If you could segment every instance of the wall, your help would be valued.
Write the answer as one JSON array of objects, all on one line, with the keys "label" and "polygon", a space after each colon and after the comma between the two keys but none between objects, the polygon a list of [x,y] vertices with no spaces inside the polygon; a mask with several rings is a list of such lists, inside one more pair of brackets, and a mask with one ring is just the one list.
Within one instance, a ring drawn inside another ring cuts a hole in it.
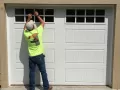
[{"label": "wall", "polygon": [[0,45],[0,70],[1,72],[0,77],[1,83],[0,81],[1,87],[7,87],[8,85],[8,69],[7,54],[7,41],[6,37],[7,39],[6,34],[7,34],[6,31],[6,16],[5,7],[2,1],[1,0],[0,7],[0,40],[1,44]]},{"label": "wall", "polygon": [[17,3],[22,4],[116,4],[120,3],[120,0],[4,0],[5,3],[10,4],[19,4]]}]

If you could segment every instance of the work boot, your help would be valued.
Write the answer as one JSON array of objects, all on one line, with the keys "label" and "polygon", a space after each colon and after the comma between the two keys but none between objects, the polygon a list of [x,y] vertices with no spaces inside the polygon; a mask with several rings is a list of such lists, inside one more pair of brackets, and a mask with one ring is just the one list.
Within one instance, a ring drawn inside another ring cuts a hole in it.
[{"label": "work boot", "polygon": [[50,85],[48,90],[52,90],[53,87],[51,86]]}]

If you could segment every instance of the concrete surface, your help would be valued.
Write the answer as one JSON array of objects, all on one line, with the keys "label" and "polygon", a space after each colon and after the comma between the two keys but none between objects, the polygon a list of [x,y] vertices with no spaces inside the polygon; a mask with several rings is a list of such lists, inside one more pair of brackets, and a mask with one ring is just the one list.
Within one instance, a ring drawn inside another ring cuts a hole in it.
[{"label": "concrete surface", "polygon": [[[51,90],[118,90],[116,89],[112,89],[108,87],[104,86],[53,86],[53,89]],[[15,87],[12,86],[8,88],[1,88],[1,90],[29,90],[29,88],[28,87],[20,86],[13,86]],[[41,87],[36,87],[36,90],[43,90],[43,88]]]}]

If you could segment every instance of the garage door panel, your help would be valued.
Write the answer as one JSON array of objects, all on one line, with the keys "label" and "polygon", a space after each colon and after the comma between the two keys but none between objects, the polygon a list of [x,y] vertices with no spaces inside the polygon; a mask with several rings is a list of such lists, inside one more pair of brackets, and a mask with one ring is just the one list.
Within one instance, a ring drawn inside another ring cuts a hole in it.
[{"label": "garage door panel", "polygon": [[65,55],[66,53],[66,63],[79,63],[77,62],[82,63],[103,63],[104,61],[104,52],[105,54],[104,50],[66,50]]},{"label": "garage door panel", "polygon": [[[25,48],[25,51],[27,47],[27,43],[24,38],[23,38],[22,42],[19,42],[15,43],[15,47],[14,45],[15,49],[18,49],[22,47]],[[55,43],[44,43],[43,42],[45,49],[50,48],[55,48],[56,44],[55,46]]]},{"label": "garage door panel", "polygon": [[94,82],[99,83],[101,82],[104,83],[104,70],[102,69],[66,69],[66,82],[84,82],[89,83],[87,82],[92,83],[96,83]]},{"label": "garage door panel", "polygon": [[106,68],[106,63],[65,63],[65,68],[68,69],[77,69],[81,68],[88,69],[102,69]]},{"label": "garage door panel", "polygon": [[43,43],[55,43],[55,29],[53,28],[48,28],[44,30],[43,35]]},{"label": "garage door panel", "polygon": [[94,26],[94,30],[105,30],[106,32],[107,28],[107,24],[97,24],[95,25]]},{"label": "garage door panel", "polygon": [[26,84],[29,80],[29,76],[28,78],[29,75],[29,72],[26,72],[29,70],[25,69],[27,71],[25,71],[22,69],[16,69],[16,73],[15,71],[17,77],[18,77],[20,78],[16,78],[15,82],[23,82],[23,80],[24,80]]},{"label": "garage door panel", "polygon": [[25,24],[26,23],[14,23],[14,29],[23,29]]},{"label": "garage door panel", "polygon": [[45,52],[45,59],[46,63],[55,63],[55,49],[46,49]]},{"label": "garage door panel", "polygon": [[105,35],[104,31],[96,31],[98,32],[92,31],[75,31],[75,38],[74,38],[76,43],[83,43],[81,42],[86,43],[95,43],[93,44],[100,43],[100,44],[103,43],[101,44],[105,43]]},{"label": "garage door panel", "polygon": [[[45,69],[47,70],[49,82],[55,82],[55,69],[51,68],[52,69]],[[38,83],[42,82],[40,83],[44,82],[42,80],[41,74],[37,68],[36,73],[36,79],[35,77],[36,81],[36,84],[40,84]]]},{"label": "garage door panel", "polygon": [[83,30],[106,30],[107,27],[106,24],[66,24],[65,27],[66,29],[70,29]]},{"label": "garage door panel", "polygon": [[[28,62],[27,63],[28,59],[28,52],[26,48],[26,51],[23,47],[24,52],[20,49],[15,49],[16,55],[15,54],[16,59],[16,63],[20,63],[21,62],[27,64]],[[53,48],[47,48],[45,51],[45,59],[46,63],[55,63],[55,49]]]},{"label": "garage door panel", "polygon": [[[14,29],[23,29],[25,24],[26,23],[22,23],[16,22],[18,23],[14,23]],[[44,29],[48,28],[52,28],[56,26],[55,25],[54,23],[46,23],[44,27]],[[35,23],[37,27],[41,24],[39,23]]]},{"label": "garage door panel", "polygon": [[55,69],[47,69],[48,77],[49,81],[51,82],[55,82]]},{"label": "garage door panel", "polygon": [[[53,28],[48,28],[50,29],[45,29],[43,33],[43,43],[54,43],[55,41],[55,29]],[[22,39],[24,39],[23,32],[23,30],[21,29],[15,29],[15,39],[16,43],[20,43],[21,45],[21,42],[26,41]]]},{"label": "garage door panel", "polygon": [[[54,29],[51,28],[49,29],[45,29],[43,33],[43,43],[54,43],[55,41],[55,29],[53,28]],[[15,39],[16,43],[19,43],[23,41],[22,39],[24,38],[23,34],[23,30],[21,29],[15,29]]]},{"label": "garage door panel", "polygon": [[105,44],[89,44],[91,45],[87,44],[75,43],[66,43],[65,48],[66,49],[70,49],[77,50],[75,49],[88,50],[90,49],[91,50],[97,50],[95,49],[100,50],[103,49],[101,50],[105,49],[104,50],[106,49]]},{"label": "garage door panel", "polygon": [[16,43],[18,43],[22,42],[23,34],[23,30],[21,29],[15,29],[15,34],[14,32],[15,38]]},{"label": "garage door panel", "polygon": [[76,31],[67,29],[65,33],[66,33],[66,36],[65,37],[66,43],[74,43],[75,39],[74,41],[74,34],[75,36],[74,32]]},{"label": "garage door panel", "polygon": [[[20,63],[20,62],[24,63],[28,63],[25,61],[28,61],[28,52],[27,48],[17,48],[19,49],[15,49],[16,55],[15,53],[16,58],[15,62],[16,60],[16,63]],[[23,51],[24,51],[24,52],[23,53]]]},{"label": "garage door panel", "polygon": [[27,62],[26,63],[16,62],[16,69],[28,69],[29,67],[29,61],[27,60],[23,62]]},{"label": "garage door panel", "polygon": [[[45,29],[51,29],[55,28],[55,23],[49,22],[51,23],[47,22],[46,21],[44,28]],[[40,24],[41,23],[36,23],[37,28]]]},{"label": "garage door panel", "polygon": [[85,31],[79,30],[66,30],[66,42],[69,43],[89,43],[87,44],[92,43],[97,44],[95,43],[104,44],[105,42],[105,32],[103,31],[93,31],[83,30]]},{"label": "garage door panel", "polygon": [[[50,83],[53,82],[55,82],[55,70],[53,69],[46,69],[48,74],[48,79]],[[36,84],[39,84],[41,82],[42,83],[43,82],[41,76],[40,72],[37,70],[36,73],[36,79],[35,77],[36,81]]]},{"label": "garage door panel", "polygon": [[[18,83],[22,82],[21,83],[23,82],[27,84],[29,83],[29,74],[28,69],[16,69],[16,76],[20,78],[17,78],[15,82],[20,82]],[[54,82],[55,78],[55,70],[53,69],[46,69],[48,74],[48,78],[50,82]],[[35,77],[36,81],[36,85],[38,83],[39,84],[41,80],[42,83],[42,80],[40,72],[36,69],[36,74],[35,72],[36,76],[36,79]]]},{"label": "garage door panel", "polygon": [[[16,69],[29,69],[29,61],[28,60],[24,61],[27,63],[17,62],[15,64]],[[46,63],[46,67],[46,68],[50,69],[48,68],[52,69],[51,68],[55,69],[56,65],[52,63]],[[46,60],[44,61],[46,62]]]}]

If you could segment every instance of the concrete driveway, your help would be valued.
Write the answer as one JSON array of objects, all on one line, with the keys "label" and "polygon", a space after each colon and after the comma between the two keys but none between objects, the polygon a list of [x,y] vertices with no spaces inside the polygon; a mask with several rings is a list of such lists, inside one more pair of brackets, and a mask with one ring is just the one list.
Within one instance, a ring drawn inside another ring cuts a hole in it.
[{"label": "concrete driveway", "polygon": [[[53,90],[118,90],[116,89],[112,89],[108,87],[104,86],[53,86]],[[14,86],[7,88],[3,88],[0,90],[29,90],[29,89],[22,86],[15,86],[13,87]],[[36,87],[36,90],[43,90],[42,87]]]}]

